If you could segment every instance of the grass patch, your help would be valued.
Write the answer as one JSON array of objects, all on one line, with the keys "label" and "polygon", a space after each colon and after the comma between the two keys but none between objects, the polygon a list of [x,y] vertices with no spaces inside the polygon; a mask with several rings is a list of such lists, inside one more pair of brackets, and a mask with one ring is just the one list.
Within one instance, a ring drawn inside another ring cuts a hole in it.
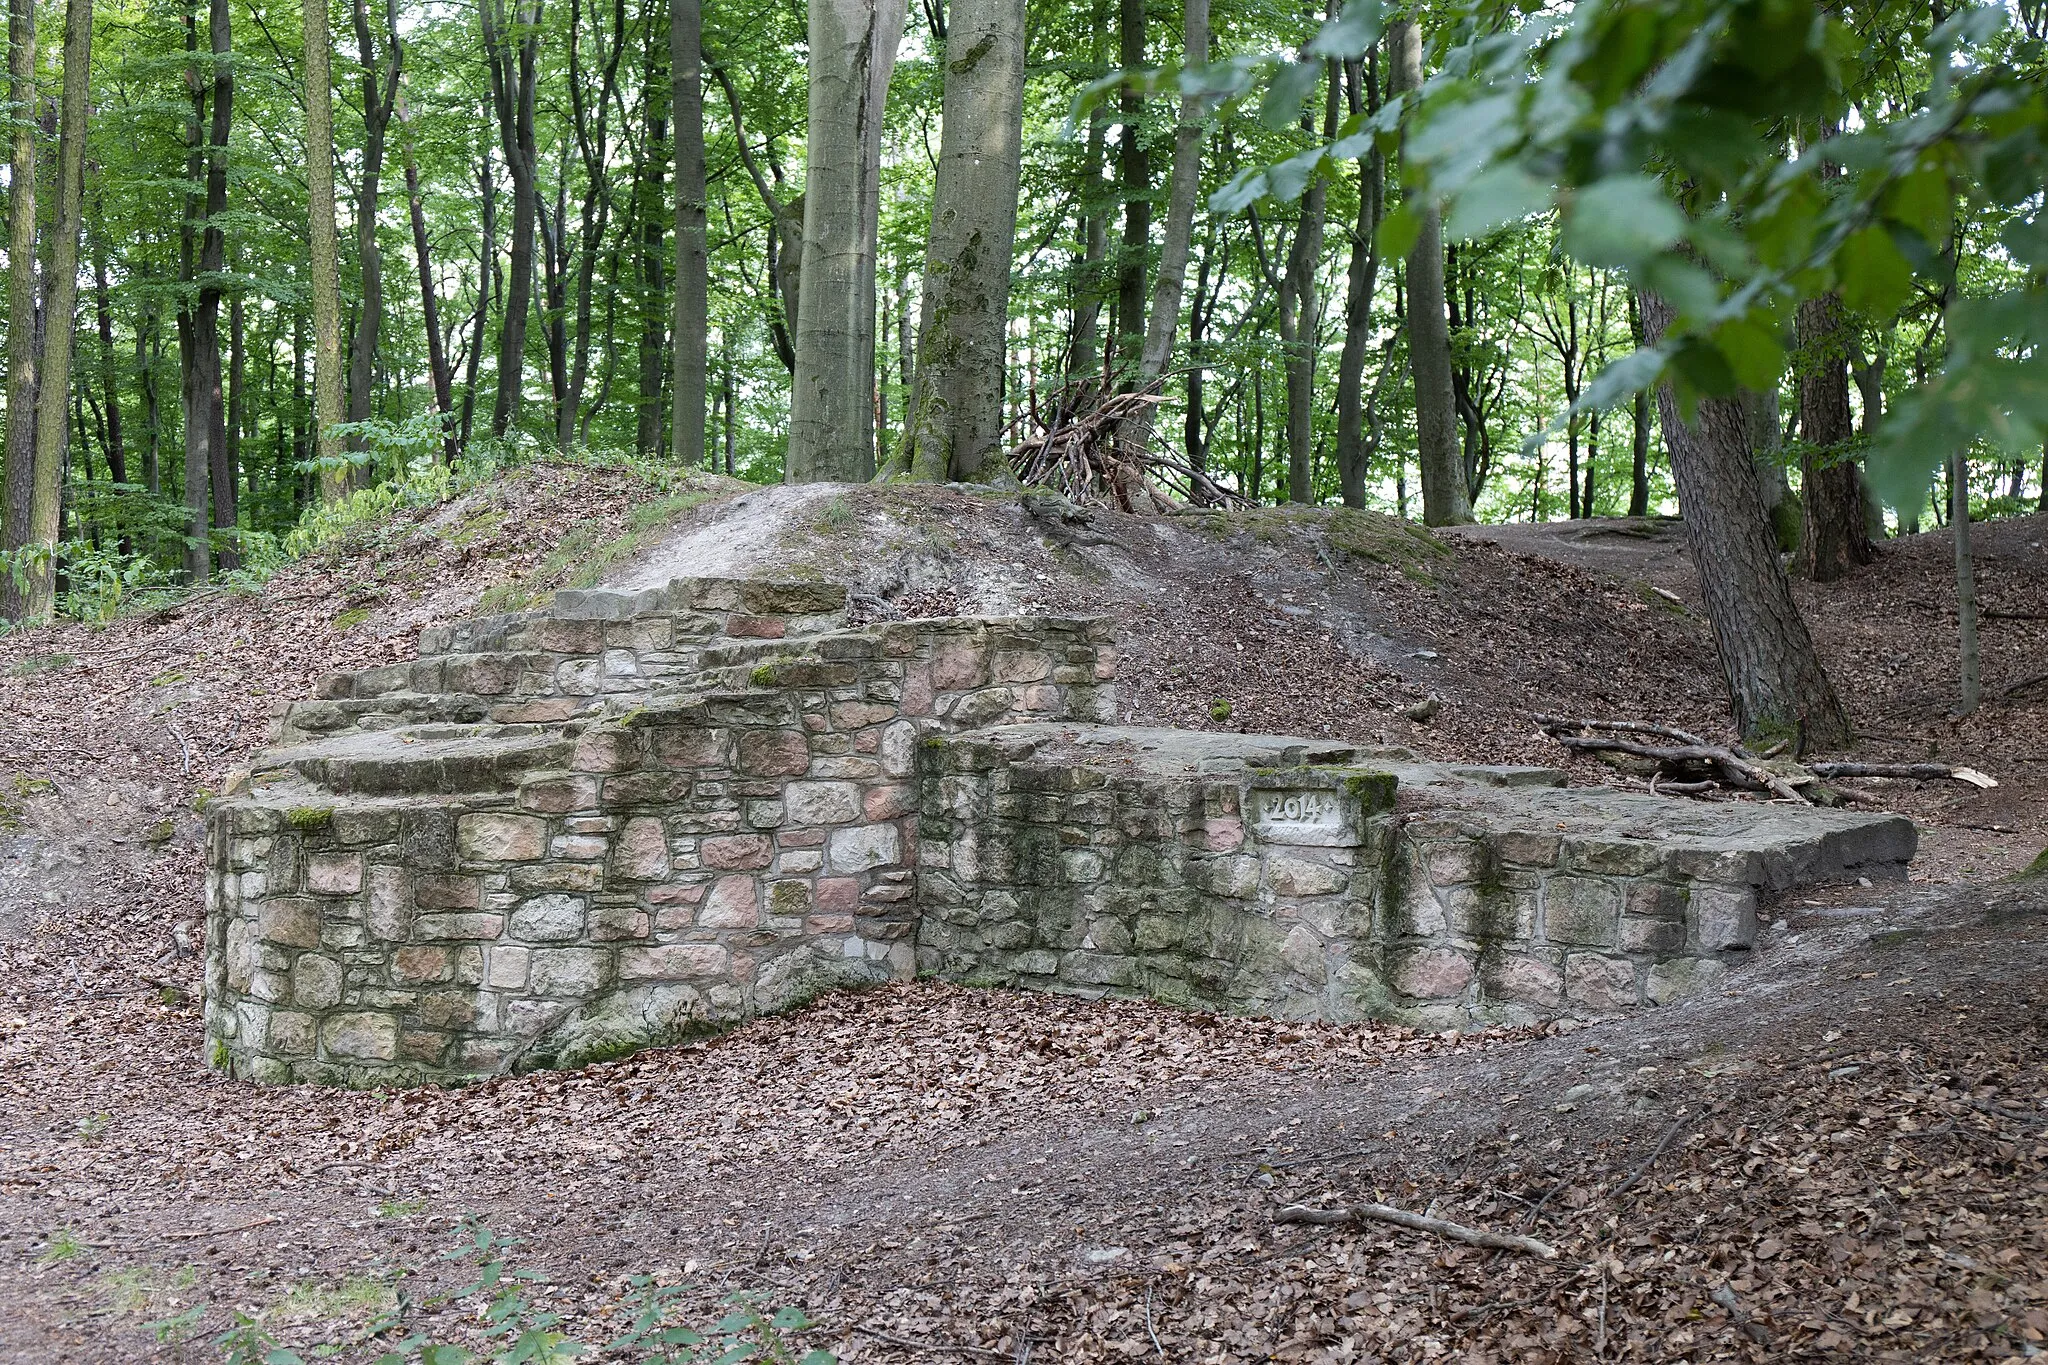
[{"label": "grass patch", "polygon": [[371,608],[367,606],[346,609],[334,617],[333,626],[337,631],[345,632],[360,624],[368,618],[371,613]]},{"label": "grass patch", "polygon": [[627,530],[608,541],[602,541],[587,527],[574,528],[537,567],[509,582],[493,586],[479,596],[478,613],[489,615],[525,610],[536,606],[554,589],[578,590],[593,587],[616,565],[658,540],[676,518],[720,495],[709,491],[690,491],[665,495],[634,507],[627,519]]},{"label": "grass patch", "polygon": [[74,656],[68,653],[53,652],[28,656],[14,664],[10,670],[11,676],[23,678],[68,667],[74,662]]},{"label": "grass patch", "polygon": [[60,1228],[51,1234],[44,1248],[36,1257],[36,1263],[42,1265],[54,1265],[76,1257],[87,1249],[86,1245],[78,1239],[71,1228]]},{"label": "grass patch", "polygon": [[1420,584],[1434,585],[1433,565],[1452,557],[1453,549],[1424,526],[1380,513],[1347,507],[1280,506],[1213,510],[1196,523],[1219,539],[1246,532],[1261,543],[1278,544],[1300,533],[1320,531],[1325,541],[1333,548],[1360,559],[1393,567]]},{"label": "grass patch", "polygon": [[167,1270],[158,1266],[147,1265],[113,1270],[100,1277],[98,1283],[110,1306],[115,1312],[128,1316],[140,1316],[157,1313],[176,1304],[176,1297],[192,1288],[196,1282],[196,1271],[190,1267]]}]

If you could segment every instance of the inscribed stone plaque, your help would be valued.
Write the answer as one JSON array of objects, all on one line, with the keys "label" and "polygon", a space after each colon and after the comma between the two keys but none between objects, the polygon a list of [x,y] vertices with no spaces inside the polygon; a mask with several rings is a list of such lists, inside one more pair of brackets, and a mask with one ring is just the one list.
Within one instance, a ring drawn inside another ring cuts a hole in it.
[{"label": "inscribed stone plaque", "polygon": [[1256,787],[1247,793],[1253,834],[1262,841],[1275,844],[1326,847],[1350,845],[1358,842],[1356,803],[1343,790],[1331,787],[1289,789]]}]

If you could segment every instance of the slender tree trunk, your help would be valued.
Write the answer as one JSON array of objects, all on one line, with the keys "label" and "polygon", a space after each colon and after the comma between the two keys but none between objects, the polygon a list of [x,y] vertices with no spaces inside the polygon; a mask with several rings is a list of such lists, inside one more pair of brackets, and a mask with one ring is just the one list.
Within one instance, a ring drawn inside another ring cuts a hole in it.
[{"label": "slender tree trunk", "polygon": [[62,479],[68,422],[67,409],[75,329],[78,253],[81,223],[83,153],[87,127],[92,29],[92,0],[69,0],[66,11],[56,197],[49,256],[45,343],[36,406],[34,482],[27,545],[49,553],[29,569],[25,616],[32,619],[48,616],[54,608],[56,547],[60,529]]},{"label": "slender tree trunk", "polygon": [[[1281,292],[1281,339],[1285,352],[1284,371],[1286,404],[1283,423],[1288,454],[1288,500],[1297,503],[1314,502],[1312,479],[1313,406],[1319,308],[1318,287],[1326,213],[1326,181],[1314,176],[1301,202],[1300,218],[1293,236]],[[1333,65],[1326,94],[1323,135],[1326,142],[1334,135],[1339,90]]]},{"label": "slender tree trunk", "polygon": [[512,182],[513,207],[505,304],[501,316],[497,365],[497,388],[491,420],[491,434],[502,437],[517,421],[522,407],[526,334],[533,303],[534,251],[540,208],[537,183],[538,162],[535,135],[535,107],[543,0],[512,0],[509,12],[505,0],[480,0],[479,11],[490,76],[491,93],[504,155]]},{"label": "slender tree trunk", "polygon": [[1966,457],[1958,452],[1949,460],[1949,522],[1953,538],[1958,610],[1959,692],[1958,715],[1972,715],[1981,701],[1981,660],[1978,636],[1978,614],[1970,524],[1969,473]]},{"label": "slender tree trunk", "polygon": [[187,122],[184,209],[179,225],[179,291],[176,316],[179,363],[183,487],[185,516],[184,571],[189,583],[204,582],[211,574],[208,436],[211,431],[204,398],[206,376],[200,356],[198,325],[201,263],[199,242],[203,231],[209,131],[205,115],[211,87],[200,72],[196,7],[185,12],[186,81],[190,97],[190,114]]},{"label": "slender tree trunk", "polygon": [[[239,485],[246,477],[241,457],[245,411],[246,349],[246,308],[242,290],[238,286],[230,297],[225,461],[230,481]],[[248,479],[248,490],[251,495],[255,492],[253,479]]]},{"label": "slender tree trunk", "polygon": [[[706,174],[702,87],[702,0],[670,0],[670,93],[675,149],[675,222],[677,258],[672,352],[671,441],[675,464],[694,469],[705,458],[709,319]],[[866,397],[872,365],[872,260],[875,208],[870,200],[866,296],[870,331],[868,351],[859,369],[858,397]],[[875,130],[874,195],[879,193],[879,126]],[[814,46],[820,36],[815,4],[810,25]],[[898,8],[895,27],[900,36],[902,13]],[[814,119],[818,97],[815,89],[811,95]]]},{"label": "slender tree trunk", "polygon": [[489,150],[485,148],[481,157],[479,173],[481,231],[478,291],[468,352],[459,429],[459,444],[465,449],[471,439],[481,357],[486,336],[490,305],[497,292],[496,192]]},{"label": "slender tree trunk", "polygon": [[[1666,383],[1658,393],[1661,420],[1688,541],[1726,680],[1737,727],[1745,737],[1763,741],[1796,740],[1800,748],[1839,749],[1853,739],[1849,720],[1821,664],[1781,566],[1754,469],[1752,421],[1742,399],[1702,399],[1691,422],[1684,419],[1674,390]],[[1675,311],[1659,296],[1645,292],[1639,301],[1647,342],[1658,343]]]},{"label": "slender tree trunk", "polygon": [[[29,544],[35,484],[36,417],[40,349],[37,343],[38,293],[36,239],[37,209],[37,130],[35,114],[36,9],[34,0],[9,0],[10,99],[16,112],[13,130],[9,198],[9,310],[4,497],[4,530],[0,530],[0,547],[13,552]],[[27,612],[27,588],[10,574],[0,573],[0,616],[17,621]]]},{"label": "slender tree trunk", "polygon": [[[436,412],[442,417],[443,461],[452,466],[458,457],[460,436],[453,423],[453,379],[440,322],[440,306],[433,273],[431,248],[407,106],[400,91],[393,106],[400,130],[400,149],[422,306],[422,324],[428,351],[428,362]],[[388,0],[387,21],[395,35],[396,0]],[[396,36],[389,39],[396,51]]]},{"label": "slender tree trunk", "polygon": [[[1384,204],[1384,159],[1376,141],[1359,162],[1358,218],[1352,230],[1344,312],[1345,330],[1337,377],[1337,431],[1336,452],[1341,498],[1345,507],[1364,507],[1368,454],[1363,385],[1364,366],[1371,343],[1371,308],[1380,262],[1375,240]],[[1369,54],[1363,63],[1353,65],[1348,73],[1353,112],[1377,113],[1380,104],[1376,55]]]},{"label": "slender tree trunk", "polygon": [[[352,424],[368,421],[373,414],[373,388],[379,356],[383,310],[381,249],[377,234],[382,172],[402,61],[402,49],[394,33],[387,39],[381,62],[368,13],[367,0],[352,0],[352,21],[358,46],[365,135],[355,208],[356,243],[361,294],[355,332],[350,344],[345,417]],[[366,446],[360,433],[348,437],[348,449],[359,456]],[[375,471],[358,465],[353,481],[374,482]]]},{"label": "slender tree trunk", "polygon": [[[1070,384],[1095,376],[1101,365],[1100,318],[1106,283],[1104,273],[1107,257],[1107,207],[1103,202],[1102,170],[1107,157],[1107,109],[1099,104],[1092,113],[1082,155],[1081,186],[1078,192],[1080,255],[1072,281],[1072,322],[1063,379]],[[1103,40],[1109,26],[1108,0],[1091,0],[1089,32],[1095,46],[1090,69],[1099,76],[1108,72]]]},{"label": "slender tree trunk", "polygon": [[875,349],[875,288],[881,139],[886,99],[904,21],[904,0],[813,0],[809,7],[810,81],[804,231],[786,475],[789,482],[866,481],[875,470],[871,386]]},{"label": "slender tree trunk", "polygon": [[94,260],[95,309],[100,349],[99,378],[107,428],[107,451],[111,478],[116,483],[127,483],[128,476],[118,378],[118,365],[115,357],[111,302],[103,237],[96,234]]},{"label": "slender tree trunk", "polygon": [[1800,411],[1803,529],[1799,559],[1800,571],[1815,582],[1832,581],[1871,561],[1875,555],[1868,536],[1862,490],[1855,463],[1844,454],[1854,435],[1849,400],[1847,317],[1839,298],[1831,292],[1799,304],[1797,315],[1802,373],[1798,385]]},{"label": "slender tree trunk", "polygon": [[[1472,520],[1459,454],[1444,285],[1441,219],[1434,201],[1425,199],[1418,207],[1419,232],[1407,258],[1409,358],[1413,378],[1418,462],[1422,484],[1425,523],[1431,526],[1466,523]],[[1394,93],[1417,91],[1422,84],[1421,39],[1415,20],[1403,19],[1392,25],[1389,32]]]},{"label": "slender tree trunk", "polygon": [[[1632,479],[1628,516],[1635,518],[1648,516],[1650,428],[1648,391],[1638,390],[1632,402]],[[1628,313],[1631,342],[1639,349],[1644,343],[1641,315],[1637,291],[1631,286],[1628,298]]]},{"label": "slender tree trunk", "polygon": [[308,159],[310,278],[314,340],[313,408],[311,438],[322,500],[332,503],[347,490],[345,457],[333,428],[343,420],[343,384],[335,192],[334,188],[331,44],[326,0],[301,0],[305,50],[304,71],[307,118],[306,154]]},{"label": "slender tree trunk", "polygon": [[1007,471],[1001,448],[1010,282],[1019,189],[1026,10],[1024,0],[953,0],[948,13],[942,131],[917,337],[917,368],[906,414],[906,437],[898,465],[920,481],[987,481]]},{"label": "slender tree trunk", "polygon": [[[1144,102],[1137,91],[1127,87],[1119,93],[1119,178],[1125,213],[1118,263],[1115,334],[1112,339],[1114,360],[1119,371],[1128,371],[1140,357],[1144,340],[1146,292],[1152,211],[1149,153],[1143,142],[1141,123]],[[1119,0],[1118,17],[1119,62],[1122,70],[1137,71],[1146,65],[1146,0]]]},{"label": "slender tree trunk", "polygon": [[[573,308],[573,338],[569,343],[568,381],[557,416],[557,444],[567,449],[587,426],[583,403],[590,375],[590,342],[594,307],[593,290],[598,258],[604,252],[612,205],[611,178],[610,113],[617,86],[617,72],[626,47],[627,24],[625,0],[613,0],[611,31],[599,51],[600,73],[593,95],[586,95],[580,52],[579,0],[572,0],[569,92],[573,129],[584,170],[583,204],[576,242]],[[612,288],[607,290],[606,327],[611,328],[617,294],[615,270]],[[605,374],[611,374],[614,351],[608,343],[605,349]]]}]

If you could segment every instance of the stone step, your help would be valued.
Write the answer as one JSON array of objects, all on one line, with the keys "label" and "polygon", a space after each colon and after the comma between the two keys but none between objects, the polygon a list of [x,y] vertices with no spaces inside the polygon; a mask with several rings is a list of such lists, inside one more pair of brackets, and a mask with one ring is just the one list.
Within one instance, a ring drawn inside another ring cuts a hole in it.
[{"label": "stone step", "polygon": [[313,786],[337,795],[431,795],[507,790],[532,771],[566,767],[577,745],[573,727],[420,726],[381,731],[355,731],[267,753],[250,784],[261,790],[267,774],[289,772]]}]

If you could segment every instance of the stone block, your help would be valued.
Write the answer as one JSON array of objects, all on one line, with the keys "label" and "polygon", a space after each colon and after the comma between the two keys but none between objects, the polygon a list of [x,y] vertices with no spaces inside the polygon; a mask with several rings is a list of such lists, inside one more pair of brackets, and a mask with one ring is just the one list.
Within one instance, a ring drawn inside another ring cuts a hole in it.
[{"label": "stone block", "polygon": [[598,800],[598,783],[594,778],[583,776],[569,776],[530,780],[519,787],[518,802],[520,808],[545,814],[563,814],[595,808]]},{"label": "stone block", "polygon": [[1424,850],[1424,860],[1427,873],[1432,883],[1440,887],[1481,882],[1487,878],[1491,868],[1491,850],[1484,842],[1477,840],[1460,840],[1429,844]]},{"label": "stone block", "polygon": [[317,902],[295,898],[274,898],[259,903],[257,910],[257,933],[259,938],[270,943],[299,948],[318,948],[321,942],[321,911]]},{"label": "stone block", "polygon": [[1013,704],[1012,691],[1005,687],[988,687],[966,693],[956,698],[946,713],[948,719],[956,728],[973,729],[993,724],[1008,714]]},{"label": "stone block", "polygon": [[547,822],[534,816],[487,813],[462,815],[457,822],[457,847],[465,860],[495,862],[529,861],[540,858],[546,850]]},{"label": "stone block", "polygon": [[499,989],[522,989],[526,986],[530,965],[530,950],[524,947],[507,944],[496,944],[488,948],[484,984]]},{"label": "stone block", "polygon": [[1274,852],[1265,859],[1265,877],[1268,887],[1277,895],[1287,897],[1311,897],[1332,894],[1343,890],[1349,883],[1349,876],[1340,870],[1306,859]]},{"label": "stone block", "polygon": [[1545,879],[1542,892],[1544,936],[1553,943],[1607,946],[1615,942],[1622,897],[1615,884],[1604,879],[1569,876],[1553,876]]},{"label": "stone block", "polygon": [[421,875],[414,879],[413,898],[415,905],[422,910],[476,910],[481,904],[481,883],[475,875]]},{"label": "stone block", "polygon": [[364,863],[361,853],[321,853],[310,856],[307,865],[307,886],[311,892],[328,895],[354,895],[362,889]]},{"label": "stone block", "polygon": [[511,927],[514,937],[533,942],[569,942],[581,937],[584,932],[587,903],[581,898],[563,894],[547,894],[524,900],[512,914]]},{"label": "stone block", "polygon": [[697,916],[697,924],[707,928],[746,928],[755,926],[759,921],[759,893],[755,878],[744,874],[721,877],[712,887],[702,904]]},{"label": "stone block", "polygon": [[630,731],[608,727],[587,731],[577,738],[570,765],[576,772],[606,774],[626,771],[637,765],[639,754],[637,736]]},{"label": "stone block", "polygon": [[1560,853],[1561,840],[1556,836],[1517,831],[1508,831],[1496,835],[1493,840],[1496,856],[1501,863],[1521,867],[1550,868],[1557,864]]},{"label": "stone block", "polygon": [[870,822],[896,819],[914,812],[918,809],[918,795],[916,787],[905,784],[893,784],[868,788],[863,794],[863,817]]},{"label": "stone block", "polygon": [[610,969],[610,954],[604,950],[588,948],[536,949],[532,954],[528,988],[538,996],[578,996],[591,994],[606,984]]},{"label": "stone block", "polygon": [[830,834],[827,849],[827,861],[832,871],[841,875],[861,872],[872,868],[899,864],[902,860],[902,844],[899,832],[894,824],[878,824],[835,830]]},{"label": "stone block", "polygon": [[758,834],[708,837],[701,842],[699,852],[703,866],[723,870],[767,868],[773,859],[773,845],[769,836]]},{"label": "stone block", "polygon": [[1568,955],[1565,966],[1566,998],[1572,1003],[1592,1010],[1607,1010],[1633,1007],[1639,1003],[1634,964],[1625,958],[1608,957],[1588,952]]},{"label": "stone block", "polygon": [[1242,819],[1233,815],[1220,815],[1207,818],[1201,828],[1201,846],[1207,852],[1232,852],[1242,847],[1245,836],[1245,829]]},{"label": "stone block", "polygon": [[399,948],[392,954],[391,965],[392,978],[395,983],[406,986],[420,986],[446,980],[452,975],[453,961],[451,950],[441,946],[413,945]]},{"label": "stone block", "polygon": [[513,892],[527,894],[552,891],[569,892],[594,892],[603,888],[604,870],[601,864],[589,862],[548,862],[518,866],[511,869],[508,880]]},{"label": "stone block", "polygon": [[1448,949],[1424,948],[1408,952],[1398,959],[1392,978],[1395,989],[1405,995],[1419,999],[1445,999],[1462,995],[1473,978],[1473,965],[1465,955]]},{"label": "stone block", "polygon": [[644,938],[650,930],[649,914],[631,902],[605,902],[592,906],[589,917],[589,936],[596,941],[605,942]]},{"label": "stone block", "polygon": [[416,1013],[420,1022],[434,1029],[468,1028],[478,1021],[477,1001],[466,992],[452,991],[431,992],[421,997],[416,1007]]},{"label": "stone block", "polygon": [[1710,959],[1682,958],[1653,964],[1646,974],[1644,993],[1652,1004],[1663,1005],[1690,996],[1722,988],[1728,971],[1721,961]]},{"label": "stone block", "polygon": [[1660,844],[1644,840],[1571,840],[1567,846],[1568,859],[1572,867],[1607,876],[1640,876],[1656,871],[1664,859],[1664,851]]},{"label": "stone block", "polygon": [[1629,915],[1653,918],[1683,919],[1689,896],[1684,888],[1660,881],[1637,881],[1628,885],[1625,901],[1626,911]]},{"label": "stone block", "polygon": [[504,927],[504,916],[493,913],[445,913],[417,916],[413,926],[414,936],[428,940],[492,940],[500,937]]},{"label": "stone block", "polygon": [[1233,899],[1249,899],[1255,896],[1259,886],[1261,866],[1259,859],[1242,854],[1221,857],[1197,859],[1189,863],[1186,874],[1189,883],[1218,896]]},{"label": "stone block", "polygon": [[410,878],[403,868],[387,864],[371,864],[367,870],[368,890],[365,919],[366,929],[374,937],[388,941],[398,940],[406,935],[411,914],[411,893]]},{"label": "stone block", "polygon": [[858,904],[861,889],[859,879],[851,877],[827,877],[817,880],[814,896],[816,907],[821,910],[849,910]]},{"label": "stone block", "polygon": [[627,819],[613,850],[612,869],[615,874],[627,881],[658,881],[670,875],[671,867],[666,830],[661,820],[650,815]]},{"label": "stone block", "polygon": [[688,943],[629,948],[620,951],[619,973],[622,980],[681,980],[726,973],[731,963],[727,948],[714,944]]},{"label": "stone block", "polygon": [[296,1005],[309,1010],[323,1010],[338,1004],[342,996],[343,976],[341,963],[333,958],[313,953],[301,953],[294,962],[291,971],[291,999]]},{"label": "stone block", "polygon": [[738,768],[744,774],[766,777],[787,777],[800,776],[808,772],[811,759],[808,739],[804,732],[796,730],[750,730],[741,732],[738,741]]},{"label": "stone block", "polygon": [[[1081,950],[1065,953],[1058,961],[1058,975],[1064,980],[1085,985],[1124,987],[1135,985],[1138,978],[1137,964],[1128,957]],[[1020,958],[1034,955],[1020,954]]]},{"label": "stone block", "polygon": [[860,819],[862,814],[861,790],[850,781],[799,781],[790,783],[785,791],[784,799],[788,820],[795,824],[808,826],[842,824]]},{"label": "stone block", "polygon": [[328,1057],[368,1061],[391,1061],[396,1059],[399,1033],[399,1022],[393,1015],[371,1012],[344,1012],[328,1016],[320,1026],[321,1047]]},{"label": "stone block", "polygon": [[288,1057],[307,1057],[313,1054],[317,1040],[317,1022],[314,1015],[295,1011],[278,1010],[270,1013],[267,1028],[266,1046],[269,1051]]},{"label": "stone block", "polygon": [[1686,933],[1683,921],[1668,919],[1632,916],[1622,918],[1618,947],[1626,953],[1668,954],[1683,950]]},{"label": "stone block", "polygon": [[1564,980],[1555,966],[1539,958],[1526,956],[1507,956],[1489,962],[1484,975],[1485,993],[1491,998],[1543,1008],[1554,1008],[1562,1001]]},{"label": "stone block", "polygon": [[400,819],[400,850],[402,862],[408,867],[421,871],[451,871],[457,865],[456,830],[456,812],[445,808],[434,807],[409,809],[402,812]]},{"label": "stone block", "polygon": [[1754,945],[1758,927],[1756,892],[1749,886],[1699,885],[1692,889],[1688,909],[1692,941],[1701,952],[1710,953],[1751,949]]}]

